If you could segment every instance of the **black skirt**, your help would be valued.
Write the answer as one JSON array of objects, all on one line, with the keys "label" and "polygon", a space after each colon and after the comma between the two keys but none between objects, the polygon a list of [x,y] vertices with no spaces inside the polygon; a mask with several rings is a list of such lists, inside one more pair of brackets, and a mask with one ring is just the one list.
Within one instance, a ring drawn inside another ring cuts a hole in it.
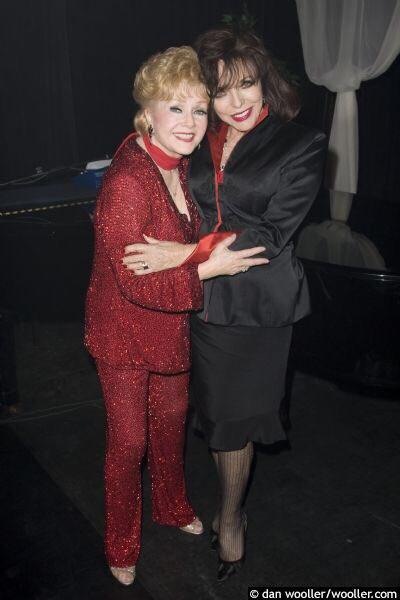
[{"label": "black skirt", "polygon": [[287,439],[279,417],[279,407],[285,392],[285,382],[288,356],[292,334],[292,325],[274,328],[265,327],[223,326],[207,323],[194,315],[191,319],[192,363],[192,397],[196,412],[195,426],[203,432],[210,447],[217,450],[229,451],[241,449],[250,441],[268,444]]}]

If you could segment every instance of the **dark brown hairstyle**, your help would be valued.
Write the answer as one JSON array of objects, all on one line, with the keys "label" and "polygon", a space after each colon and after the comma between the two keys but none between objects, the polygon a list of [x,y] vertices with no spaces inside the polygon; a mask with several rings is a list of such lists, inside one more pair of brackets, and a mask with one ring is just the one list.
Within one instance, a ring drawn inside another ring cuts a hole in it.
[{"label": "dark brown hairstyle", "polygon": [[[200,35],[194,45],[198,55],[203,75],[208,92],[212,101],[218,92],[225,90],[237,82],[243,70],[257,81],[261,82],[264,99],[272,111],[285,121],[293,119],[298,113],[300,109],[300,103],[296,88],[283,77],[274,63],[270,54],[266,49],[261,39],[251,31],[236,30],[228,26],[224,26],[206,32]],[[221,80],[218,75],[218,63],[222,60],[224,64],[224,69]]]}]

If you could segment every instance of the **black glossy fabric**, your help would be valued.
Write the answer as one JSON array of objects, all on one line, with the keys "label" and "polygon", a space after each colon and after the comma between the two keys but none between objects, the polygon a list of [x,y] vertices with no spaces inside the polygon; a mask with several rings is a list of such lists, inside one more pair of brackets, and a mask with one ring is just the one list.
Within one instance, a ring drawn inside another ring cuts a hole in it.
[{"label": "black glossy fabric", "polygon": [[[225,167],[224,180],[219,192],[223,224],[221,229],[241,231],[232,248],[239,249],[257,245],[265,245],[270,264],[253,268],[234,277],[225,276],[206,281],[204,285],[204,309],[199,316],[211,323],[222,325],[259,326],[280,327],[297,321],[309,312],[309,296],[302,266],[295,256],[291,239],[310,208],[319,189],[325,156],[326,138],[323,134],[292,122],[284,123],[271,114],[239,141]],[[211,232],[217,221],[214,184],[214,173],[209,143],[206,139],[192,157],[189,178],[190,189],[204,220],[203,232]]]},{"label": "black glossy fabric", "polygon": [[292,326],[277,328],[245,327],[225,327],[207,323],[194,315],[191,319],[192,353],[192,394],[196,411],[195,427],[203,432],[210,447],[217,450],[231,451],[241,449],[250,441],[269,444],[286,439],[279,417],[279,406],[285,390],[285,380],[287,361],[292,334]]}]

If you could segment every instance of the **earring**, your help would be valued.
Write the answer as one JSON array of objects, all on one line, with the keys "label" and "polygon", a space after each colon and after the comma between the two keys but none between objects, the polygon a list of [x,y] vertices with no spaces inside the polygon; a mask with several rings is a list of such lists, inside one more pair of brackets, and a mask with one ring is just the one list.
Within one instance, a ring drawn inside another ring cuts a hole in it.
[{"label": "earring", "polygon": [[264,107],[266,105],[267,101],[265,97],[263,95],[262,102],[262,107]]},{"label": "earring", "polygon": [[154,129],[153,131],[153,127],[150,123],[150,125],[148,125],[148,135],[150,139],[151,140],[153,133]]}]

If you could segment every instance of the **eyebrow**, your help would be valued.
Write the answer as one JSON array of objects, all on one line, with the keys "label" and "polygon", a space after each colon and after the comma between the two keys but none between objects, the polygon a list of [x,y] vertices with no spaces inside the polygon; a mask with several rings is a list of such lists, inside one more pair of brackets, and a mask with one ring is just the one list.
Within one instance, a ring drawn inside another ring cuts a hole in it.
[{"label": "eyebrow", "polygon": [[229,80],[224,84],[217,87],[216,92],[217,93],[224,92],[231,88],[236,87],[243,84],[246,81],[250,80],[255,82],[257,80],[253,75],[249,74],[235,81],[229,81]]},{"label": "eyebrow", "polygon": [[[206,99],[202,100],[193,105],[193,108],[196,109],[201,108],[207,110],[208,108],[209,101]],[[180,99],[173,99],[165,101],[169,104],[172,105],[176,104],[177,105],[181,105],[184,103],[184,99],[178,100]]]}]

